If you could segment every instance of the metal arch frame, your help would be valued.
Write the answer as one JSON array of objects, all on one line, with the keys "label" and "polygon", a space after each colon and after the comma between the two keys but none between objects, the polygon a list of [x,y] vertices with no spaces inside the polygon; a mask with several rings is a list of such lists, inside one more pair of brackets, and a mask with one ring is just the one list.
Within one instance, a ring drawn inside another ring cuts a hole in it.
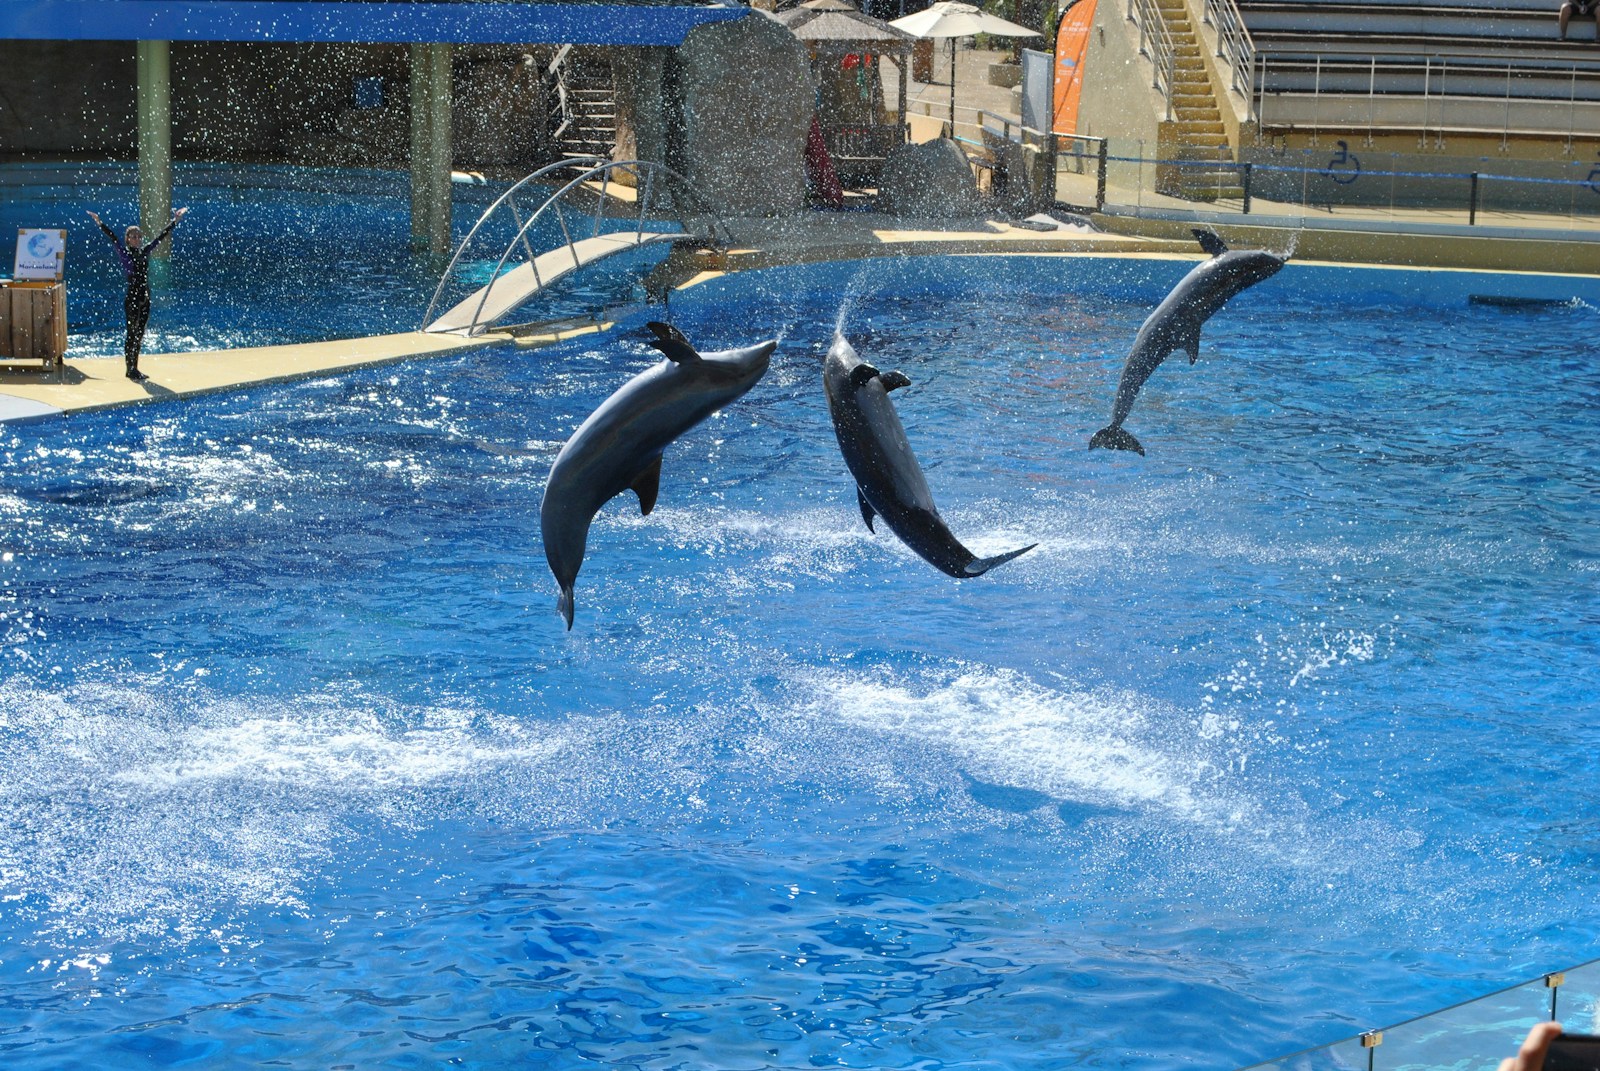
[{"label": "metal arch frame", "polygon": [[[637,203],[637,235],[642,235],[647,211],[651,205],[658,171],[675,180],[710,216],[706,239],[725,246],[733,235],[727,223],[687,176],[664,164],[642,160],[606,161],[598,157],[579,157],[546,166],[518,181],[487,208],[460,244],[444,272],[423,317],[421,328],[426,331],[443,293],[465,253],[480,230],[503,207],[508,207],[519,226],[516,234],[501,255],[487,284],[483,287],[478,306],[465,330],[470,335],[481,333],[488,326],[479,319],[496,282],[500,279],[509,258],[519,244],[524,248],[538,288],[543,286],[536,262],[537,257],[527,239],[528,232],[552,206],[574,260],[574,271],[584,267],[561,207],[567,195],[599,175],[601,182],[592,234],[598,238],[605,215],[607,189],[612,171],[628,170],[644,182]],[[524,222],[517,208],[515,194],[525,186],[546,175],[575,167],[586,168],[545,200]],[[683,211],[684,239],[701,237],[690,230],[689,214]]]},{"label": "metal arch frame", "polygon": [[598,157],[581,157],[562,161],[539,169],[521,179],[503,193],[483,212],[457,248],[434,291],[422,321],[424,328],[432,320],[434,310],[448,282],[454,274],[459,262],[480,230],[503,205],[510,204],[514,219],[517,215],[514,195],[525,186],[551,173],[568,168],[604,162]]}]

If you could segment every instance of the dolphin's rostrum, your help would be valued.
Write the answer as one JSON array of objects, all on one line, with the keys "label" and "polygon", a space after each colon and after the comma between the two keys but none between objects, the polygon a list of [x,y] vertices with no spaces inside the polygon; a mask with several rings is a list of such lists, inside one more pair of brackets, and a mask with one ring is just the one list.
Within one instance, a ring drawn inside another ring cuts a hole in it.
[{"label": "dolphin's rostrum", "polygon": [[663,451],[674,440],[713,413],[746,393],[764,375],[777,341],[767,341],[747,348],[700,354],[675,327],[653,321],[646,325],[656,337],[650,343],[666,358],[633,378],[608,398],[583,423],[561,449],[551,469],[541,506],[541,527],[546,558],[560,588],[558,607],[570,630],[573,624],[575,579],[580,570],[592,519],[604,503],[630,487],[637,494],[642,514],[648,515],[656,503]]},{"label": "dolphin's rostrum", "polygon": [[1201,326],[1234,295],[1278,272],[1288,257],[1261,250],[1229,250],[1225,242],[1211,231],[1194,230],[1195,237],[1211,258],[1198,264],[1173,289],[1141,326],[1122,370],[1109,425],[1093,435],[1088,448],[1104,447],[1145,453],[1139,441],[1122,427],[1142,386],[1159,365],[1175,350],[1187,351],[1191,364],[1198,358]]},{"label": "dolphin's rostrum", "polygon": [[881,516],[893,532],[920,556],[947,574],[959,578],[975,577],[1034,548],[1035,544],[989,558],[978,558],[956,539],[937,512],[926,480],[888,393],[911,382],[900,372],[882,373],[862,360],[842,334],[837,334],[825,361],[823,379],[837,438],[848,468],[856,480],[859,508],[870,531],[876,516]]}]

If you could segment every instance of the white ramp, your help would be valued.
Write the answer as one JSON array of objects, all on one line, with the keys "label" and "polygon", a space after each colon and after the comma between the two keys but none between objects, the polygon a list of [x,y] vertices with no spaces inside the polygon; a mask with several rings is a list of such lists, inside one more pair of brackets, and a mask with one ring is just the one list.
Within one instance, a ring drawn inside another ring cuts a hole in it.
[{"label": "white ramp", "polygon": [[560,279],[601,259],[648,245],[698,239],[694,235],[677,232],[623,231],[580,239],[539,255],[499,275],[488,284],[474,292],[425,327],[426,332],[462,332],[474,334],[486,329]]}]

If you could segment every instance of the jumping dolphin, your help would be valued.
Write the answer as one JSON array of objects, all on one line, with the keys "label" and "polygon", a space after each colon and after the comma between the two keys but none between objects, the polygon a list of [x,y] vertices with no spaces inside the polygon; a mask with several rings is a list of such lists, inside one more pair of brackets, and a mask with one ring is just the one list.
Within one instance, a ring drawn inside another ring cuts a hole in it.
[{"label": "jumping dolphin", "polygon": [[881,515],[893,532],[916,553],[942,571],[956,578],[975,577],[1032,549],[1037,543],[990,558],[977,558],[954,537],[938,513],[925,478],[888,393],[911,382],[898,371],[883,373],[863,361],[842,334],[837,333],[824,365],[823,381],[839,445],[848,467],[857,482],[858,502],[865,524],[872,531],[874,515]]},{"label": "jumping dolphin", "polygon": [[656,338],[649,343],[667,358],[625,383],[585,420],[559,452],[550,472],[541,506],[541,529],[547,561],[561,589],[557,605],[570,631],[574,614],[574,583],[581,566],[592,518],[604,503],[630,487],[637,494],[642,515],[648,515],[656,503],[663,451],[669,444],[714,412],[746,393],[764,375],[776,340],[741,349],[700,354],[678,330],[667,323],[647,323]]},{"label": "jumping dolphin", "polygon": [[1289,257],[1261,250],[1229,250],[1221,238],[1209,231],[1192,231],[1210,259],[1200,263],[1181,280],[1141,326],[1121,373],[1110,424],[1093,435],[1088,448],[1104,447],[1145,453],[1141,443],[1121,426],[1145,381],[1175,349],[1187,352],[1192,365],[1198,358],[1201,326],[1233,296],[1278,272]]}]

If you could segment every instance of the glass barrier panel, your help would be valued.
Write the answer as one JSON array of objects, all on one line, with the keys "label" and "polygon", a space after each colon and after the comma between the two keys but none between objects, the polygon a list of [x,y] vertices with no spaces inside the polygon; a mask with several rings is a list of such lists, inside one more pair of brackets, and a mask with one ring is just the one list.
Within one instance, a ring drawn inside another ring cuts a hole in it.
[{"label": "glass barrier panel", "polygon": [[1099,175],[1099,157],[1101,142],[1068,136],[1057,137],[1057,148],[1055,182],[1055,196],[1057,201],[1079,208],[1091,208],[1095,207]]},{"label": "glass barrier panel", "polygon": [[1548,174],[1521,176],[1507,175],[1503,166],[1496,172],[1480,176],[1478,210],[1478,223],[1486,225],[1516,226],[1574,220],[1600,220],[1600,173],[1592,189],[1570,164],[1550,169]]},{"label": "glass barrier panel", "polygon": [[1108,204],[1128,206],[1141,204],[1140,192],[1143,164],[1143,143],[1118,139],[1110,142],[1108,146],[1107,179],[1106,199]]},{"label": "glass barrier panel", "polygon": [[1419,1071],[1448,1068],[1452,1071],[1496,1071],[1501,1060],[1514,1054],[1532,1025],[1549,1017],[1550,991],[1541,979],[1383,1030],[1383,1041],[1374,1051],[1374,1071]]},{"label": "glass barrier panel", "polygon": [[1571,183],[1568,187],[1571,216],[1580,221],[1593,221],[1600,218],[1600,160],[1578,161],[1571,165],[1569,176]]},{"label": "glass barrier panel", "polygon": [[1565,978],[1556,995],[1556,1018],[1567,1032],[1577,1033],[1600,1034],[1600,959],[1564,972]]},{"label": "glass barrier panel", "polygon": [[1367,1071],[1369,1064],[1369,1050],[1363,1046],[1359,1038],[1352,1038],[1251,1066],[1240,1071]]}]

